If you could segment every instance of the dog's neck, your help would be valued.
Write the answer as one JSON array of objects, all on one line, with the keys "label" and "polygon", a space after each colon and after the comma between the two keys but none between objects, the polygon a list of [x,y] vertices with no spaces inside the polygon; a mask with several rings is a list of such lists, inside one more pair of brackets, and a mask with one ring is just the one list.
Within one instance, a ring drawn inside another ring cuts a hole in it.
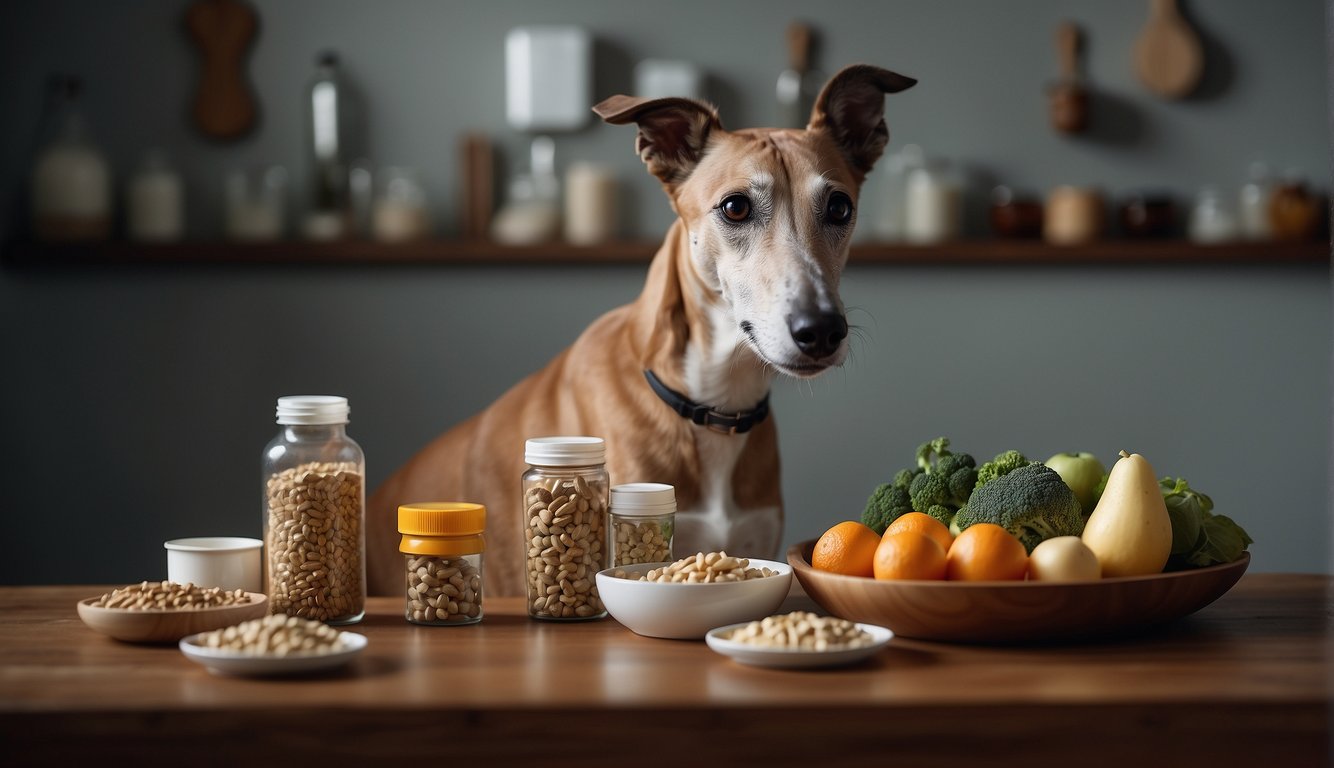
[{"label": "dog's neck", "polygon": [[639,350],[646,366],[652,369],[664,383],[695,401],[721,411],[733,412],[753,409],[766,395],[775,375],[747,345],[726,302],[697,269],[687,226],[679,218],[672,226],[652,264],[646,286],[639,300]]}]

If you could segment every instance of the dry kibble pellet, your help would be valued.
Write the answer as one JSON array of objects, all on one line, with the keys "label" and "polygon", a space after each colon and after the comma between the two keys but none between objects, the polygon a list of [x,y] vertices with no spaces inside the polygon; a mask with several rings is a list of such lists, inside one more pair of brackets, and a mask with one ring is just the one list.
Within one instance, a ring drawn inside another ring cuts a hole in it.
[{"label": "dry kibble pellet", "polygon": [[614,526],[613,566],[620,566],[647,563],[663,562],[670,557],[670,547],[667,535],[660,523],[656,521],[631,522],[623,520]]},{"label": "dry kibble pellet", "polygon": [[364,609],[361,525],[362,518],[363,480],[354,463],[312,462],[271,475],[267,482],[268,506],[267,540],[270,612],[324,621],[359,615]]},{"label": "dry kibble pellet", "polygon": [[139,584],[129,585],[100,596],[94,606],[99,607],[132,610],[193,610],[251,603],[249,594],[240,589],[226,590],[217,587],[203,588],[190,583],[180,584],[170,581],[145,581]]},{"label": "dry kibble pellet", "polygon": [[751,568],[749,559],[730,556],[725,552],[699,553],[676,561],[667,566],[650,570],[645,574],[630,573],[615,570],[612,575],[618,578],[677,583],[715,583],[741,581],[775,576],[778,572],[766,567]]},{"label": "dry kibble pellet", "polygon": [[605,561],[604,541],[606,509],[604,489],[578,476],[571,478],[549,478],[528,487],[524,494],[525,514],[525,536],[528,543],[526,576],[531,615],[543,618],[585,618],[602,614],[604,610],[595,583],[595,576]]},{"label": "dry kibble pellet", "polygon": [[729,633],[725,638],[740,643],[757,647],[820,651],[842,650],[867,646],[873,642],[872,636],[849,621],[834,617],[821,617],[812,613],[799,611],[786,614],[770,616],[758,621],[754,621]]},{"label": "dry kibble pellet", "polygon": [[202,634],[196,642],[203,647],[233,651],[249,656],[321,655],[340,651],[343,646],[341,633],[319,622],[292,616],[271,615]]},{"label": "dry kibble pellet", "polygon": [[431,624],[465,623],[475,621],[482,615],[482,583],[480,570],[465,557],[447,557],[422,556],[406,558],[408,576],[406,618],[416,623]]}]

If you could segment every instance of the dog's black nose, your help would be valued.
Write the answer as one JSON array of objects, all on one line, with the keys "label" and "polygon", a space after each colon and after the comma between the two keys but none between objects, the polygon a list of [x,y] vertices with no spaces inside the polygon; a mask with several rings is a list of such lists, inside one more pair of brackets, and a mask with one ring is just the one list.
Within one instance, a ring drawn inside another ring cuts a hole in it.
[{"label": "dog's black nose", "polygon": [[801,351],[812,358],[818,360],[828,357],[836,352],[848,332],[847,322],[842,314],[835,312],[817,312],[797,315],[789,320],[789,327],[793,340]]}]

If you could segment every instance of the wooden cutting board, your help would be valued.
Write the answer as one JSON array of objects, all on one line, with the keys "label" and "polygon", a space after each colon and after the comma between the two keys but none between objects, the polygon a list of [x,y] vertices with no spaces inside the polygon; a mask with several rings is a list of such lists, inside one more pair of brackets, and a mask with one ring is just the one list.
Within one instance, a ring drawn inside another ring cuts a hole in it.
[{"label": "wooden cutting board", "polygon": [[199,0],[188,7],[185,26],[201,55],[200,77],[192,109],[192,117],[198,129],[208,137],[220,140],[234,140],[251,132],[255,122],[257,107],[245,74],[245,57],[258,30],[258,16],[250,6],[238,0]]},{"label": "wooden cutting board", "polygon": [[1197,86],[1202,76],[1204,63],[1203,46],[1199,36],[1181,14],[1176,0],[1150,0],[1150,15],[1137,42],[1134,56],[1136,73],[1145,86],[1155,93],[1169,99],[1180,99],[1190,94]]}]

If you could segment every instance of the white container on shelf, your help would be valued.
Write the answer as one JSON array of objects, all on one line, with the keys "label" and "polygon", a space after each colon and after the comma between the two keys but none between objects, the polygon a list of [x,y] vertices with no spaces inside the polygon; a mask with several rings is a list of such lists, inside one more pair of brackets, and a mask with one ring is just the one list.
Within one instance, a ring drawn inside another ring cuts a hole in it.
[{"label": "white container on shelf", "polygon": [[1205,244],[1225,242],[1236,239],[1239,233],[1236,216],[1216,187],[1207,186],[1200,189],[1190,215],[1188,227],[1189,238],[1195,242]]},{"label": "white container on shelf", "polygon": [[958,238],[961,230],[962,208],[961,186],[957,178],[943,161],[933,160],[910,171],[906,177],[904,196],[904,236],[909,243],[918,244],[940,243]]},{"label": "white container on shelf", "polygon": [[1250,180],[1241,188],[1239,198],[1238,223],[1241,235],[1247,239],[1254,240],[1268,239],[1272,236],[1269,212],[1269,207],[1273,187],[1268,168],[1264,163],[1257,162],[1251,164],[1249,171]]},{"label": "white container on shelf", "polygon": [[574,163],[568,169],[566,175],[564,205],[564,233],[566,241],[578,245],[591,245],[611,240],[616,236],[619,217],[617,180],[607,168],[589,163]]},{"label": "white container on shelf", "polygon": [[167,242],[180,240],[184,233],[184,192],[181,178],[170,165],[161,150],[151,150],[146,154],[144,162],[127,183],[127,233],[130,239],[145,242]]}]

